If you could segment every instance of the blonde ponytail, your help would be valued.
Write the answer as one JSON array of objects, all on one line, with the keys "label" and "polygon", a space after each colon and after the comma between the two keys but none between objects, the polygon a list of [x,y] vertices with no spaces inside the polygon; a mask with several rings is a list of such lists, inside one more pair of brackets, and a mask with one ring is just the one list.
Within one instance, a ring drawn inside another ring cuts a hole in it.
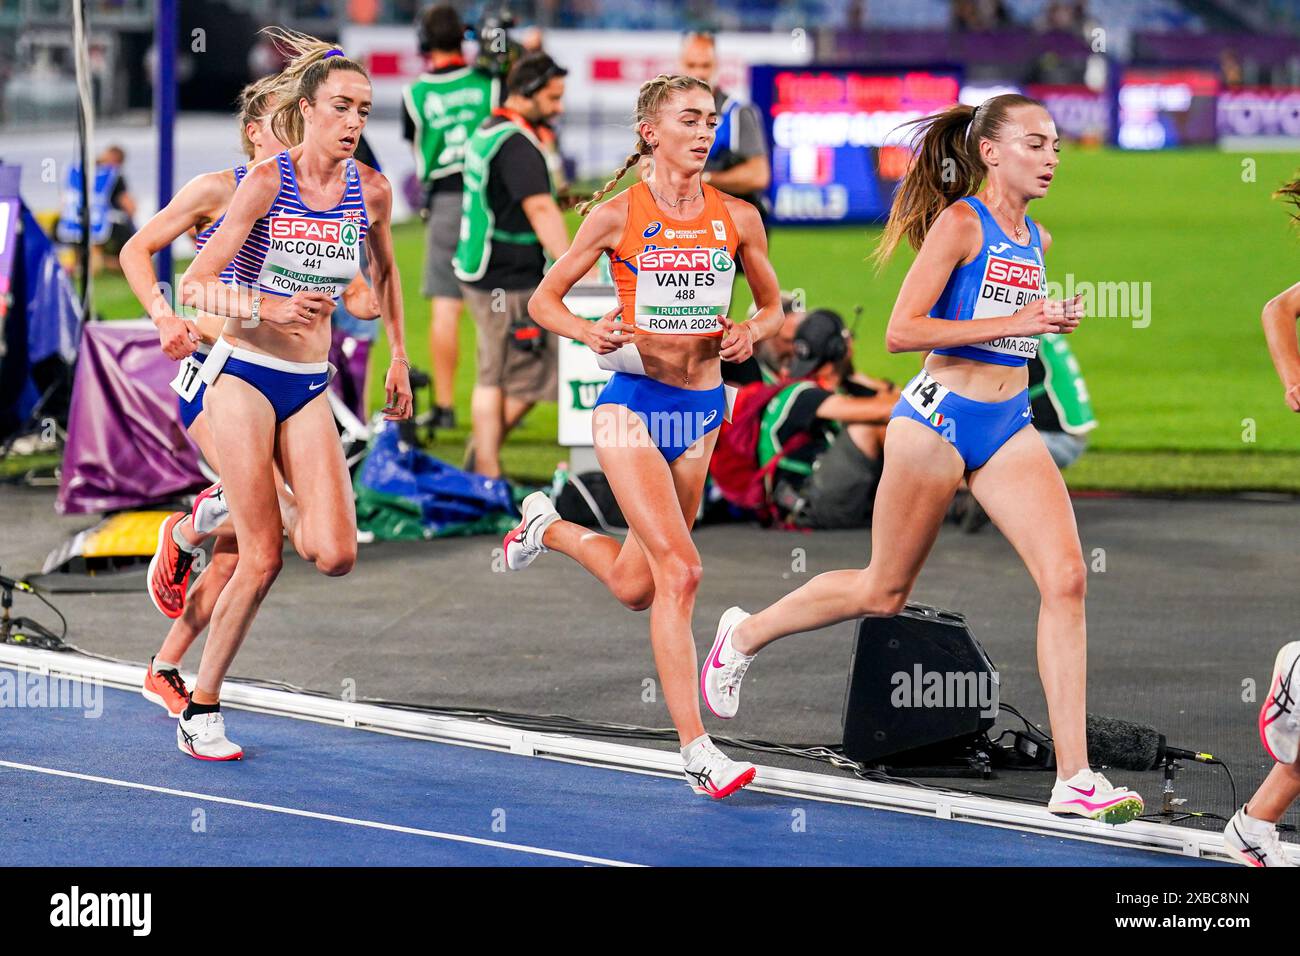
[{"label": "blonde ponytail", "polygon": [[643,153],[638,150],[630,154],[621,168],[615,172],[611,179],[588,199],[574,206],[578,214],[584,217],[609,191],[613,189],[625,174],[634,166],[638,164]]}]

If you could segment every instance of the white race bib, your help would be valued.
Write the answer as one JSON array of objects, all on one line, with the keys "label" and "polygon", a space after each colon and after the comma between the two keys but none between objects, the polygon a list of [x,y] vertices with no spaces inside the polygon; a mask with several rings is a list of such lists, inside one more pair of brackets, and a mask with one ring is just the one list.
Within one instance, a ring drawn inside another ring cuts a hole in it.
[{"label": "white race bib", "polygon": [[185,401],[192,402],[203,383],[200,375],[203,365],[192,354],[181,360],[177,375],[170,383],[170,387]]},{"label": "white race bib", "polygon": [[924,368],[903,390],[903,398],[919,413],[928,420],[951,390],[931,377]]},{"label": "white race bib", "polygon": [[659,248],[643,250],[636,258],[637,275],[634,323],[643,331],[664,334],[716,334],[723,330],[718,316],[725,315],[729,307],[735,272],[735,262],[725,249],[695,248]]},{"label": "white race bib", "polygon": [[359,223],[355,221],[282,215],[270,215],[268,233],[269,244],[257,283],[264,289],[288,296],[300,291],[318,291],[337,298],[357,274],[360,267],[360,248],[364,240]]},{"label": "white race bib", "polygon": [[1033,336],[1013,336],[998,339],[983,343],[976,343],[972,347],[1001,354],[1033,359],[1037,356],[1039,348],[1039,340]]},{"label": "white race bib", "polygon": [[[986,257],[985,268],[972,318],[977,319],[1011,316],[1031,302],[1046,297],[1045,269],[1041,261],[1031,261],[990,253]],[[1010,336],[971,346],[982,350],[1029,359],[1037,356],[1039,340],[1033,336]]]},{"label": "white race bib", "polygon": [[644,365],[638,349],[635,344],[629,342],[612,352],[608,353],[597,353],[596,360],[599,367],[603,370],[641,375],[645,374]]}]

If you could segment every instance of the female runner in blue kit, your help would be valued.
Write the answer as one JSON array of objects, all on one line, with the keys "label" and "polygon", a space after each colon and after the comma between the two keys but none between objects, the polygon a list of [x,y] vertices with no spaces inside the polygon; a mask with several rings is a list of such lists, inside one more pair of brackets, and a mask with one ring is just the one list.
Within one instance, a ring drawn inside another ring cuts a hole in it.
[{"label": "female runner in blue kit", "polygon": [[1085,567],[1071,503],[1061,476],[1030,420],[1026,359],[1037,352],[1037,334],[1073,332],[1082,316],[1081,300],[1047,301],[1043,258],[1052,241],[1045,229],[1025,216],[1029,202],[1046,194],[1059,161],[1059,140],[1052,118],[1039,101],[1008,93],[974,108],[962,104],[919,121],[917,157],[897,192],[877,259],[885,262],[903,236],[919,251],[900,289],[885,337],[890,352],[928,351],[922,371],[905,387],[887,430],[883,469],[873,511],[871,563],[864,569],[826,572],[752,617],[737,607],[724,612],[700,679],[709,709],[722,718],[735,716],[741,680],[758,650],[779,638],[866,616],[890,617],[902,611],[959,483],[966,477],[972,493],[1023,559],[1040,592],[1038,660],[1055,742],[1058,775],[1048,810],[1121,824],[1141,814],[1142,798],[1089,769],[1085,731]]}]

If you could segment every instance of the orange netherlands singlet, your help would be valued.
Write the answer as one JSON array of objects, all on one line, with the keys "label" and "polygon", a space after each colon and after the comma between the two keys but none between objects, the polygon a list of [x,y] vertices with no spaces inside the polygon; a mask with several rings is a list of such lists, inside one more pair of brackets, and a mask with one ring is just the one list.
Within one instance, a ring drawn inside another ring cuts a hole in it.
[{"label": "orange netherlands singlet", "polygon": [[646,182],[638,182],[627,191],[629,199],[628,217],[621,238],[609,257],[624,322],[634,324],[637,332],[667,334],[722,335],[718,317],[729,309],[736,268],[735,258],[739,240],[737,229],[726,209],[722,192],[703,184],[704,210],[695,218],[687,220],[670,219],[658,208]]}]

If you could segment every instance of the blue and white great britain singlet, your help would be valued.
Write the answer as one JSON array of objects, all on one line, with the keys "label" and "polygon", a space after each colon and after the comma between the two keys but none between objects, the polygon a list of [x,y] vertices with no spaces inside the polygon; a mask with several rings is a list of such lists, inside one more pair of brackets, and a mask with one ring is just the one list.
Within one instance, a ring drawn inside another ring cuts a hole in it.
[{"label": "blue and white great britain singlet", "polygon": [[[206,243],[215,233],[225,218],[224,211],[219,217],[202,230],[195,233],[194,242],[196,255],[202,250]],[[220,274],[221,281],[228,285],[233,284],[236,280],[234,262],[233,259]],[[247,172],[247,165],[241,165],[233,168],[236,189],[239,185]]]},{"label": "blue and white great britain singlet", "polygon": [[360,271],[360,251],[368,230],[368,220],[360,178],[354,158],[346,160],[345,189],[339,204],[322,212],[308,208],[300,197],[292,163],[286,150],[276,156],[280,177],[280,189],[268,213],[254,224],[243,246],[234,258],[235,276],[241,285],[254,286],[263,292],[286,297],[300,291],[323,291],[336,299]]},{"label": "blue and white great britain singlet", "polygon": [[[1028,244],[1015,243],[1002,229],[982,201],[975,197],[961,199],[978,213],[982,229],[982,250],[976,258],[953,272],[930,314],[933,318],[963,320],[1010,316],[1032,301],[1046,297],[1045,269],[1040,235],[1036,222],[1026,219],[1030,235]],[[1038,353],[1038,339],[1034,336],[1011,336],[979,344],[933,349],[935,354],[957,356],[992,364],[1023,366]]]}]

